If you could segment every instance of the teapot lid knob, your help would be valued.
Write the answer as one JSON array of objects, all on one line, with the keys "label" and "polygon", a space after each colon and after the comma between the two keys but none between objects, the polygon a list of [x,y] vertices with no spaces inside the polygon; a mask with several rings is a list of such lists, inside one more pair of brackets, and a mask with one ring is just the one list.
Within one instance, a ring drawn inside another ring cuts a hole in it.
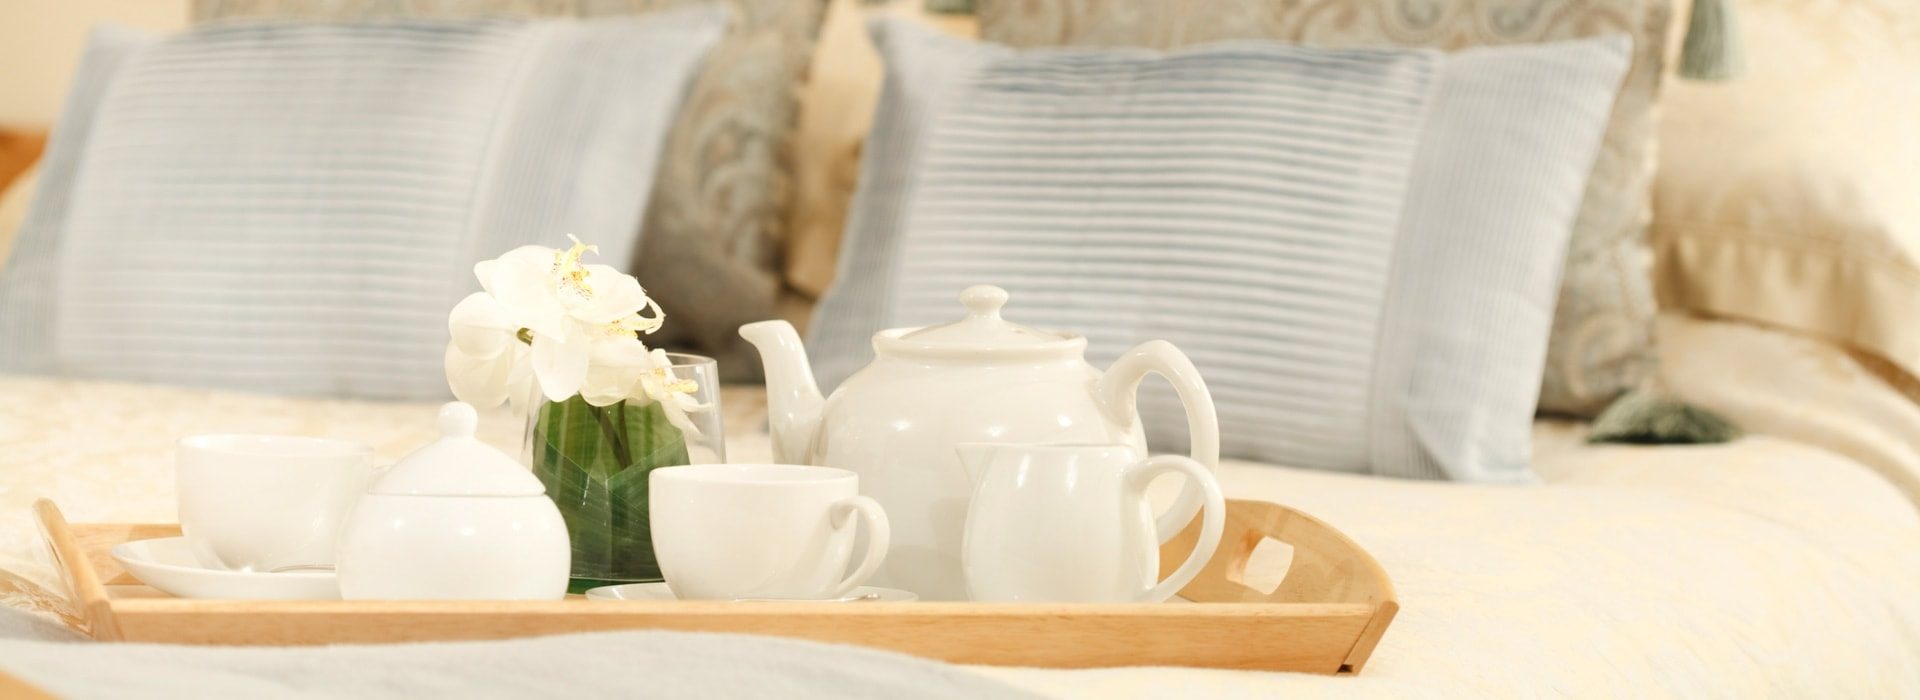
[{"label": "teapot lid knob", "polygon": [[[1077,338],[1031,328],[1006,321],[1001,315],[1002,308],[1009,299],[1009,293],[1001,287],[989,285],[975,285],[965,289],[958,297],[967,311],[966,317],[950,323],[906,330],[896,337],[923,346],[936,346],[974,350],[1009,348],[1030,348]],[[1062,347],[1077,353],[1079,349]]]},{"label": "teapot lid knob", "polygon": [[456,401],[443,405],[437,415],[437,425],[443,437],[472,438],[476,433],[478,417],[476,409],[468,403]]},{"label": "teapot lid knob", "polygon": [[967,308],[969,316],[976,317],[999,318],[1001,309],[1008,300],[1008,292],[1002,288],[991,285],[977,285],[966,288],[960,295],[960,301]]}]

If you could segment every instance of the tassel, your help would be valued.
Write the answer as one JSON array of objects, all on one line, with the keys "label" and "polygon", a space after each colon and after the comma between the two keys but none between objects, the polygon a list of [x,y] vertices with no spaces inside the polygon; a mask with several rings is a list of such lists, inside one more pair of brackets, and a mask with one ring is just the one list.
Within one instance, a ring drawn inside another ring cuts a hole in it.
[{"label": "tassel", "polygon": [[1739,20],[1735,0],[1693,0],[1687,32],[1684,39],[1678,74],[1685,78],[1704,81],[1722,81],[1738,77],[1744,73],[1745,67]]},{"label": "tassel", "polygon": [[973,0],[926,0],[925,8],[928,13],[935,14],[953,14],[960,15],[973,14],[975,9]]},{"label": "tassel", "polygon": [[1613,402],[1594,421],[1588,439],[1589,443],[1617,443],[1650,445],[1715,444],[1728,442],[1738,437],[1741,431],[1725,419],[1711,412],[1668,397],[1656,389],[1644,388],[1632,391]]}]

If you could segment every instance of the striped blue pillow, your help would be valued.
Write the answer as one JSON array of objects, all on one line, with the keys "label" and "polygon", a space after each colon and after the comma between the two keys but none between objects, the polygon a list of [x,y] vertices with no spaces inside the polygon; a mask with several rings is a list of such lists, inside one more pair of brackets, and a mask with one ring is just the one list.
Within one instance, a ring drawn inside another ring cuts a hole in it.
[{"label": "striped blue pillow", "polygon": [[[832,386],[867,362],[872,329],[946,321],[957,289],[991,283],[1011,291],[1010,320],[1084,333],[1097,366],[1148,338],[1169,339],[1193,357],[1216,397],[1225,455],[1319,469],[1479,481],[1528,482],[1529,432],[1562,256],[1614,93],[1627,64],[1621,41],[1477,50],[1450,56],[1421,50],[1317,49],[1267,42],[1232,42],[1170,53],[1076,49],[1025,52],[941,36],[907,24],[882,20],[873,29],[889,68],[836,281],[816,313],[810,340],[824,385]],[[1184,425],[1176,398],[1164,388],[1143,395],[1141,409],[1157,449],[1179,449]]]},{"label": "striped blue pillow", "polygon": [[448,309],[475,286],[471,265],[521,244],[561,244],[568,232],[598,243],[607,261],[631,261],[662,143],[689,82],[726,25],[725,13],[712,7],[587,21],[252,22],[216,24],[155,40],[113,31],[97,34],[50,151],[41,189],[0,286],[0,370],[303,394],[383,398],[438,398],[448,393],[442,369]]}]

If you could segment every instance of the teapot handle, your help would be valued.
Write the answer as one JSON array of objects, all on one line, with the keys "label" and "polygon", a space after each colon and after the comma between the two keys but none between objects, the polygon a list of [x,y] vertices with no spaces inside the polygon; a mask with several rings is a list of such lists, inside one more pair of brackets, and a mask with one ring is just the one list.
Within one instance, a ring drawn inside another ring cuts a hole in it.
[{"label": "teapot handle", "polygon": [[[1219,457],[1219,432],[1217,416],[1210,392],[1197,369],[1184,353],[1166,340],[1144,342],[1125,352],[1107,371],[1095,386],[1095,394],[1109,418],[1122,425],[1138,424],[1137,391],[1142,380],[1149,374],[1157,374],[1167,379],[1174,387],[1187,415],[1190,441],[1190,457],[1211,472],[1217,472]],[[1193,480],[1186,483],[1172,506],[1155,521],[1159,540],[1163,543],[1178,535],[1199,511],[1203,500],[1201,490]]]}]

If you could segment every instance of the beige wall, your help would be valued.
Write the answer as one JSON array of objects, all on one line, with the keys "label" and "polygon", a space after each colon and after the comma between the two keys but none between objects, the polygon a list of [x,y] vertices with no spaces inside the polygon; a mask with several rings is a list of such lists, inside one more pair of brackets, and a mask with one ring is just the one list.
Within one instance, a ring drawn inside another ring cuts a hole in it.
[{"label": "beige wall", "polygon": [[189,0],[0,0],[0,125],[48,125],[56,119],[69,82],[84,48],[87,33],[94,24],[105,21],[162,32],[179,28],[187,23]]}]

